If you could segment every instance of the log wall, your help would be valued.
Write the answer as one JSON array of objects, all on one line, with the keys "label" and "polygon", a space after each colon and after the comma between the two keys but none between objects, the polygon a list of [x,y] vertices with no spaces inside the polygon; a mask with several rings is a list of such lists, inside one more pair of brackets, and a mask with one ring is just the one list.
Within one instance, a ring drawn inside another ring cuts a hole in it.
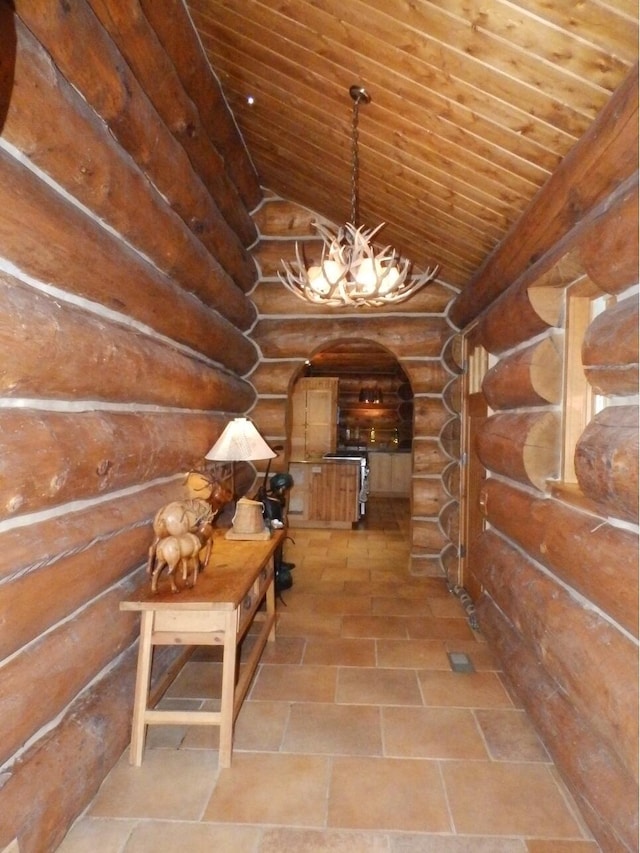
[{"label": "log wall", "polygon": [[[257,315],[248,293],[257,277],[250,249],[257,233],[250,212],[263,196],[217,82],[211,74],[181,2],[78,0],[72,3],[18,1],[0,6],[0,507],[0,714],[4,721],[0,752],[0,850],[17,839],[21,853],[44,853],[55,848],[128,744],[136,663],[137,617],[119,613],[119,602],[142,580],[156,509],[183,493],[184,473],[200,463],[230,417],[251,409],[256,393],[243,376],[253,369],[258,355],[247,334]],[[156,655],[153,680],[158,687],[181,661],[182,651],[168,648]]]},{"label": "log wall", "polygon": [[[380,345],[395,355],[411,383],[413,394],[413,469],[411,493],[412,531],[410,569],[414,574],[442,575],[442,553],[450,542],[447,530],[450,524],[449,513],[442,523],[440,517],[450,499],[442,485],[442,472],[453,459],[448,435],[453,414],[444,400],[444,390],[453,375],[443,360],[443,353],[455,333],[447,319],[447,309],[456,291],[438,282],[430,284],[412,298],[410,303],[361,311],[350,309],[327,309],[303,302],[285,288],[277,277],[283,261],[294,262],[296,241],[304,245],[307,262],[321,255],[311,222],[319,218],[310,211],[268,194],[254,216],[260,239],[254,254],[259,271],[258,283],[251,295],[260,314],[252,336],[260,351],[260,362],[249,377],[256,390],[257,400],[251,415],[271,443],[287,445],[289,435],[290,397],[293,385],[302,372],[305,360],[333,344],[351,340],[368,340]],[[274,459],[274,470],[280,462]]]},{"label": "log wall", "polygon": [[[481,384],[490,411],[471,450],[488,472],[479,499],[485,530],[466,546],[469,563],[482,588],[477,605],[480,627],[494,647],[513,690],[531,716],[600,845],[608,853],[638,850],[638,202],[638,75],[634,72],[597,123],[562,165],[511,235],[452,307],[451,316],[462,322],[474,318],[473,342],[489,351],[491,365]],[[584,328],[578,335],[571,323],[573,293],[585,311],[597,304],[601,313],[584,314]],[[598,159],[598,183],[590,183],[589,163]],[[544,225],[553,222],[553,235]]]}]

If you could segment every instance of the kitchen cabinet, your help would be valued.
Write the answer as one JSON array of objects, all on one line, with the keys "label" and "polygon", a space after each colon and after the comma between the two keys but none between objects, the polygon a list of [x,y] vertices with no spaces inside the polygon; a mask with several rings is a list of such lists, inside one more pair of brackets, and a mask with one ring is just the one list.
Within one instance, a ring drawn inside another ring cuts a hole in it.
[{"label": "kitchen cabinet", "polygon": [[321,459],[325,453],[335,452],[337,443],[338,379],[329,377],[322,378],[301,378],[295,385],[292,398],[291,445],[291,459],[295,461]]},{"label": "kitchen cabinet", "polygon": [[388,497],[395,496],[409,497],[411,485],[412,463],[412,453],[394,452],[371,452],[369,456],[369,493],[373,496],[384,496]]},{"label": "kitchen cabinet", "polygon": [[358,461],[341,460],[340,461],[306,462],[291,462],[288,470],[293,478],[294,485],[290,492],[287,518],[290,527],[326,527],[348,529],[359,520],[360,465]]}]

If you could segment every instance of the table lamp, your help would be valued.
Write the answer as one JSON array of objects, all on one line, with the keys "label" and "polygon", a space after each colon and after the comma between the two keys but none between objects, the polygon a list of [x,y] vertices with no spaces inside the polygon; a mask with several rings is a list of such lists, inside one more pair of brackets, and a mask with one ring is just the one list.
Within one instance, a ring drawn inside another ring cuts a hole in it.
[{"label": "table lamp", "polygon": [[[267,444],[261,436],[253,423],[247,417],[238,417],[229,422],[216,442],[205,456],[206,460],[221,462],[230,462],[232,466],[232,489],[235,498],[235,486],[234,463],[241,461],[256,461],[274,458],[276,454]],[[261,502],[242,498],[236,502],[236,509],[231,528],[224,537],[230,539],[270,539],[270,532],[264,525]]]}]

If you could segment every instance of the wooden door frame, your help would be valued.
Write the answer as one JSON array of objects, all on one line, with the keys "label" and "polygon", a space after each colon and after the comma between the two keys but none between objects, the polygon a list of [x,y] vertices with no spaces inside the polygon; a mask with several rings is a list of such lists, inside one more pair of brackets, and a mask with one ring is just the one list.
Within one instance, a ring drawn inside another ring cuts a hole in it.
[{"label": "wooden door frame", "polygon": [[490,414],[482,389],[482,380],[488,368],[488,354],[477,342],[477,324],[473,323],[461,333],[463,373],[462,380],[460,483],[460,517],[458,551],[458,585],[466,590],[473,599],[477,599],[482,590],[471,568],[473,560],[473,546],[479,532],[485,528],[480,503],[481,482],[486,476],[486,470],[478,458],[474,447],[474,431],[479,420]]}]

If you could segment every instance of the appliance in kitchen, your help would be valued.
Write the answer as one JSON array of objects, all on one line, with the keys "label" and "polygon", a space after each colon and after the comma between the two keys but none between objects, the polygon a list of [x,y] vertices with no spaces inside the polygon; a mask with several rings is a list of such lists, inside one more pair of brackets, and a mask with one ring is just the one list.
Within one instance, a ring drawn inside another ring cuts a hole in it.
[{"label": "appliance in kitchen", "polygon": [[351,450],[338,450],[324,454],[323,458],[326,460],[332,460],[351,461],[359,463],[359,496],[358,498],[360,518],[364,517],[366,510],[366,504],[369,493],[369,474],[368,455],[367,451]]}]

